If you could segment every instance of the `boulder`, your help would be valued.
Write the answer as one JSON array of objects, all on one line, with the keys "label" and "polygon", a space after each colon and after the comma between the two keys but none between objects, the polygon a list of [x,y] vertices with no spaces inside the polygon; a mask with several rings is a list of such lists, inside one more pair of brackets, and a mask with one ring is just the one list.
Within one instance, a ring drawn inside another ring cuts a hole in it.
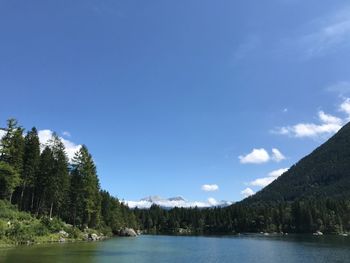
[{"label": "boulder", "polygon": [[65,238],[69,237],[69,234],[63,230],[59,231],[59,234],[60,236]]},{"label": "boulder", "polygon": [[130,228],[124,228],[120,230],[119,233],[120,236],[129,237],[136,237],[137,235],[137,234],[134,229]]},{"label": "boulder", "polygon": [[88,234],[88,240],[91,241],[95,241],[99,240],[99,236],[97,234],[93,233],[92,234]]}]

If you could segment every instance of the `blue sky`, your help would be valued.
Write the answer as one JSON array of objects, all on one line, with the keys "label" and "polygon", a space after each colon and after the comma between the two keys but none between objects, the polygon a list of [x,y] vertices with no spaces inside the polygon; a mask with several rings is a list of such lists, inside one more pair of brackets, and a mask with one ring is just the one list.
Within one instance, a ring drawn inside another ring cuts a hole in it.
[{"label": "blue sky", "polygon": [[125,200],[137,200],[150,194],[167,197],[180,195],[191,201],[216,200],[241,200],[246,193],[255,192],[285,169],[323,142],[349,120],[350,112],[350,26],[350,5],[348,1],[331,0],[207,1],[109,1],[105,0],[51,1],[18,1],[0,0],[0,123],[3,127],[7,118],[15,116],[26,129],[36,125],[45,139],[53,130],[60,134],[71,151],[83,143],[87,145],[96,162],[102,188]]}]

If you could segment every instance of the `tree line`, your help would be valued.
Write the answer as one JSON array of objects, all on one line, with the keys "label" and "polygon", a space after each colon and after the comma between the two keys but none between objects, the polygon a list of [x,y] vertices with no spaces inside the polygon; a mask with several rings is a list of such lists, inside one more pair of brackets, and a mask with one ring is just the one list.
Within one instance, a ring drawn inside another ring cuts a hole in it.
[{"label": "tree line", "polygon": [[[87,227],[99,229],[106,228],[116,233],[123,227],[131,227],[142,230],[146,233],[161,234],[234,234],[247,232],[310,233],[317,231],[328,233],[342,233],[350,231],[350,202],[347,188],[348,180],[343,184],[326,184],[328,189],[332,189],[332,195],[324,196],[309,195],[305,196],[301,195],[293,200],[275,198],[276,195],[288,191],[289,184],[282,184],[275,190],[264,191],[265,195],[272,198],[249,198],[225,208],[182,208],[164,209],[154,204],[150,209],[136,209],[132,210],[100,187],[95,164],[85,144],[79,149],[72,160],[68,160],[64,145],[58,135],[54,133],[47,145],[40,145],[37,128],[26,131],[19,125],[15,119],[9,119],[0,142],[0,198],[17,206],[19,210],[28,212],[38,218],[46,217],[50,218],[55,217],[82,229]],[[338,174],[347,174],[342,167]],[[312,167],[318,167],[315,162]]]},{"label": "tree line", "polygon": [[69,161],[62,141],[55,132],[47,144],[41,146],[38,135],[38,130],[34,127],[26,132],[15,119],[9,119],[0,142],[0,199],[8,200],[11,204],[16,204],[19,210],[30,212],[37,217],[48,216],[49,218],[56,217],[61,219],[68,223],[81,228],[100,228],[107,227],[116,233],[122,226],[138,227],[134,214],[129,208],[107,192],[101,189],[94,162],[85,144],[77,151],[73,159]]},{"label": "tree line", "polygon": [[141,228],[145,233],[176,234],[223,234],[256,233],[264,232],[271,233],[314,233],[317,231],[333,234],[340,234],[350,231],[350,200],[346,199],[341,200],[339,199],[326,198],[324,199],[302,199],[292,202],[258,202],[253,204],[239,203],[223,208],[208,208],[204,209],[194,208],[175,208],[167,210],[155,205],[148,209],[136,209],[135,213],[140,223]]}]

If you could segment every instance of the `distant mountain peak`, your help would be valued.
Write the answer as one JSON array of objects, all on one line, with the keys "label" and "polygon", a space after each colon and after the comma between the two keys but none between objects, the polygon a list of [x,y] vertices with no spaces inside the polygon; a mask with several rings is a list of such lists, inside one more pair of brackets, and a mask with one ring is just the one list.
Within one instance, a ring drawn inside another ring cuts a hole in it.
[{"label": "distant mountain peak", "polygon": [[183,197],[179,196],[175,197],[172,197],[167,199],[167,200],[172,201],[186,201]]},{"label": "distant mountain peak", "polygon": [[154,196],[149,196],[145,197],[138,201],[125,201],[126,204],[131,208],[136,208],[134,207],[143,208],[148,208],[152,206],[153,205],[157,205],[161,207],[166,209],[170,209],[176,207],[187,207],[185,208],[192,207],[206,208],[215,207],[223,207],[228,206],[232,204],[232,202],[226,201],[217,201],[213,198],[209,198],[207,202],[191,201],[186,200],[186,199],[181,196],[177,196],[168,198],[163,198],[157,195],[152,195]]}]

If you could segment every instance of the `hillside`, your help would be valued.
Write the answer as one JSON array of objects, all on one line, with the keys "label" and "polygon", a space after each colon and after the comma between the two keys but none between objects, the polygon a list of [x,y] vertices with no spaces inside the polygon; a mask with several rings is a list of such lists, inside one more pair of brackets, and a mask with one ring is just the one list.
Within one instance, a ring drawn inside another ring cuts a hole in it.
[{"label": "hillside", "polygon": [[348,123],[336,134],[326,142],[315,150],[310,154],[302,159],[276,180],[252,197],[246,199],[241,203],[252,203],[260,201],[274,202],[277,201],[291,201],[308,198],[329,198],[342,199],[350,197],[350,123]]}]

